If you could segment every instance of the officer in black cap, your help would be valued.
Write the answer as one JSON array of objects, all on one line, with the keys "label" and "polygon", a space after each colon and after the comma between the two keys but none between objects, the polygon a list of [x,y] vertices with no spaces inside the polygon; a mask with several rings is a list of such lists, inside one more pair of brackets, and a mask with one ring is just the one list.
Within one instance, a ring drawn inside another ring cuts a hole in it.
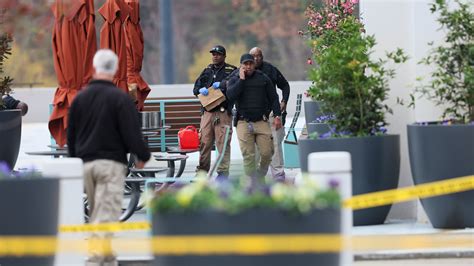
[{"label": "officer in black cap", "polygon": [[[269,122],[269,115],[272,110],[274,118],[272,126],[278,131],[282,126],[281,119],[281,112],[278,95],[272,82],[264,73],[256,69],[255,61],[253,56],[249,54],[242,54],[240,61],[241,63],[239,71],[235,71],[229,78],[227,86],[227,99],[235,104],[237,111],[237,133],[240,147],[244,160],[244,166],[246,175],[262,179],[265,177],[272,159],[273,151],[273,140],[271,126]],[[260,156],[260,162],[257,164],[255,157],[256,149],[257,145]]]},{"label": "officer in black cap", "polygon": [[[196,170],[208,172],[210,170],[211,152],[212,148],[215,144],[219,152],[223,149],[224,135],[226,130],[225,125],[232,127],[232,115],[231,117],[232,105],[230,102],[226,101],[208,112],[203,107],[200,126],[200,153],[199,164]],[[226,49],[221,45],[216,45],[209,50],[212,55],[212,63],[205,68],[197,79],[194,86],[193,92],[196,96],[200,94],[205,96],[209,94],[209,89],[220,89],[226,95],[226,87],[220,84],[226,77],[236,69],[236,67],[225,62],[226,54]],[[226,177],[229,175],[230,155],[230,136],[223,159],[218,167],[217,172],[219,177]]]}]

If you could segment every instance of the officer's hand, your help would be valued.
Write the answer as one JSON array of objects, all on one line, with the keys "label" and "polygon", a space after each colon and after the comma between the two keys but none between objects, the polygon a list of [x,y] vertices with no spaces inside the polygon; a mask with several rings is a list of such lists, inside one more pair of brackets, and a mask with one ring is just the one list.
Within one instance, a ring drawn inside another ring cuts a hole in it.
[{"label": "officer's hand", "polygon": [[283,127],[282,126],[281,118],[279,117],[275,117],[273,121],[273,124],[275,128],[275,130],[278,130]]},{"label": "officer's hand", "polygon": [[286,106],[287,106],[286,102],[282,101],[280,104],[280,108],[282,112],[286,110]]},{"label": "officer's hand", "polygon": [[239,76],[241,80],[245,80],[245,71],[243,67],[240,67],[239,74]]},{"label": "officer's hand", "polygon": [[199,89],[199,93],[204,96],[207,96],[209,92],[207,88],[203,87],[204,88]]},{"label": "officer's hand", "polygon": [[212,85],[213,88],[215,89],[219,89],[220,83],[221,82],[214,82]]},{"label": "officer's hand", "polygon": [[129,95],[135,103],[137,100],[137,96],[138,84],[136,83],[130,83],[132,84],[127,84],[128,86]]}]

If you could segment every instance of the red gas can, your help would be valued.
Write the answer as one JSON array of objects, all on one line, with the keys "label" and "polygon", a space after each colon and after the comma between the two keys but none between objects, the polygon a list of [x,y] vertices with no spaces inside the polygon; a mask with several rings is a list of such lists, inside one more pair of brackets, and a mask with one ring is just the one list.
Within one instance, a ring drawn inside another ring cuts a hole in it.
[{"label": "red gas can", "polygon": [[181,128],[178,133],[178,137],[179,145],[180,149],[198,149],[200,144],[198,131],[197,130],[194,126],[188,126],[185,128]]}]

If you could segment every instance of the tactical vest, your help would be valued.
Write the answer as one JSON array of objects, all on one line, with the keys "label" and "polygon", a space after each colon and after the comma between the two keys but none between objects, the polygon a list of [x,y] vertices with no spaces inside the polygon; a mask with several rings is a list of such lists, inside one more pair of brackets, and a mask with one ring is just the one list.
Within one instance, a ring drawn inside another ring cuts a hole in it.
[{"label": "tactical vest", "polygon": [[245,119],[252,121],[257,121],[262,119],[264,115],[268,116],[270,106],[268,96],[265,89],[269,81],[260,71],[256,71],[253,76],[246,79],[243,85],[244,89],[237,101],[237,110],[239,115]]}]

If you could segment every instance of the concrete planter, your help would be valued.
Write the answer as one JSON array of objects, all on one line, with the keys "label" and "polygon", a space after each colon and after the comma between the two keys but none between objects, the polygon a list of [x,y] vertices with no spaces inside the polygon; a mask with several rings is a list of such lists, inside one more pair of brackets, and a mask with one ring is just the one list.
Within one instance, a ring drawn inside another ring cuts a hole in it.
[{"label": "concrete planter", "polygon": [[308,123],[311,123],[317,119],[315,118],[317,118],[322,115],[320,108],[320,102],[314,101],[305,101],[304,104],[304,109],[306,124],[308,128]]},{"label": "concrete planter", "polygon": [[[194,235],[204,236],[269,234],[273,235],[286,234],[340,234],[340,209],[327,209],[315,210],[309,214],[304,216],[291,215],[277,210],[260,209],[247,211],[237,215],[230,215],[218,212],[206,212],[179,214],[153,214],[153,237],[185,235],[190,236]],[[167,266],[202,266],[215,265],[238,266],[286,266],[290,265],[309,266],[334,266],[339,265],[339,253],[313,253],[309,252],[301,253],[278,253],[255,255],[244,255],[234,254],[216,255],[212,254],[190,255],[183,254],[179,256],[177,255],[155,256],[154,265]]]},{"label": "concrete planter", "polygon": [[[35,179],[6,179],[0,180],[0,209],[4,218],[0,219],[0,236],[27,236],[50,237],[56,237],[58,230],[59,190],[59,180],[50,178],[39,178]],[[0,265],[10,265],[14,266],[33,265],[54,265],[54,261],[55,255],[47,256],[0,257]]]},{"label": "concrete planter", "polygon": [[5,161],[9,165],[12,170],[16,163],[19,152],[21,140],[21,131],[22,119],[20,110],[1,110],[0,113],[0,161]]},{"label": "concrete planter", "polygon": [[[407,125],[410,162],[413,179],[415,184],[420,184],[448,179],[463,176],[474,175],[474,125]],[[421,202],[434,228],[459,228],[474,227],[474,215],[472,211],[472,205],[474,202],[474,191],[468,191],[466,192],[456,193],[443,196],[421,199]]]},{"label": "concrete planter", "polygon": [[[385,190],[394,189],[398,187],[400,164],[400,140],[398,135],[386,135],[382,136],[359,137],[343,138],[311,139],[299,138],[299,153],[302,172],[308,172],[308,164],[307,159],[309,154],[315,152],[338,151],[346,151],[351,154],[352,166],[352,194],[356,195]],[[354,211],[353,220],[355,225],[366,225],[383,224],[390,210],[391,204],[385,206],[377,207]]]}]

